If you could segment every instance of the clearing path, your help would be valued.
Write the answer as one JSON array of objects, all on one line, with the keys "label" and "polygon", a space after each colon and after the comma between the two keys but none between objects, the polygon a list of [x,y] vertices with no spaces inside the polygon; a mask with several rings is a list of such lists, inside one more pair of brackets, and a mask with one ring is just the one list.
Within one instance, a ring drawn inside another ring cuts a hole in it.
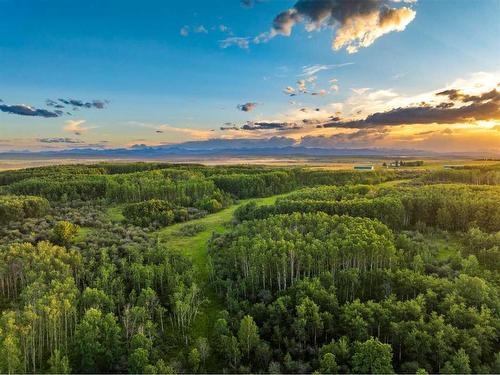
[{"label": "clearing path", "polygon": [[[221,233],[226,229],[226,225],[231,222],[234,213],[237,208],[246,203],[253,201],[259,204],[273,204],[277,198],[285,196],[285,194],[268,197],[249,199],[240,201],[236,204],[231,206],[216,213],[207,215],[206,217],[172,225],[157,231],[159,241],[166,244],[170,249],[176,249],[181,251],[192,260],[196,278],[198,284],[203,291],[205,296],[208,300],[202,307],[198,316],[193,325],[191,334],[192,338],[203,336],[208,338],[213,324],[218,316],[218,312],[224,309],[222,302],[211,287],[209,283],[208,252],[207,243],[214,233]],[[203,230],[193,236],[182,236],[178,234],[179,230],[184,226],[198,224],[205,226]]]}]

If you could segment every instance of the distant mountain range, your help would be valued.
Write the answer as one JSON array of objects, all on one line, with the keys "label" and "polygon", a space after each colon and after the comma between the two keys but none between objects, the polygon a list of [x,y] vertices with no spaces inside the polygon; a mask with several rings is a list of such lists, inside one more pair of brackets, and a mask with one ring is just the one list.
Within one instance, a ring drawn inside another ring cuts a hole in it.
[{"label": "distant mountain range", "polygon": [[415,157],[497,157],[499,154],[485,152],[469,153],[460,152],[454,153],[446,153],[409,149],[365,148],[328,148],[306,147],[299,145],[294,145],[294,140],[283,137],[275,137],[268,139],[215,139],[203,141],[196,141],[170,145],[150,146],[140,144],[127,148],[102,149],[92,148],[74,148],[62,150],[32,151],[12,151],[0,153],[0,159],[51,158],[119,158],[149,159],[170,158],[180,159],[184,158],[246,157],[313,157],[340,156]]}]

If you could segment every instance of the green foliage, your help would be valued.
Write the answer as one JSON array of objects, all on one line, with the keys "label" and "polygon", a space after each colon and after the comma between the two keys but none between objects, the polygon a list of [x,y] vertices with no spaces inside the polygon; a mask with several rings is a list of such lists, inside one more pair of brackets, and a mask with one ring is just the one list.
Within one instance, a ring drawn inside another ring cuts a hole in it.
[{"label": "green foliage", "polygon": [[333,374],[337,373],[338,369],[337,363],[336,362],[335,355],[331,353],[327,353],[325,354],[324,354],[322,358],[321,358],[319,371],[323,374]]},{"label": "green foliage", "polygon": [[50,206],[47,200],[43,198],[32,196],[23,196],[8,195],[4,196],[0,196],[0,225],[5,224],[11,221],[21,221],[26,218],[42,217],[48,213]]},{"label": "green foliage", "polygon": [[58,245],[63,246],[68,246],[79,232],[80,228],[79,226],[74,224],[67,221],[58,221],[55,225],[52,231],[50,238],[52,242]]},{"label": "green foliage", "polygon": [[6,357],[7,365],[6,369],[15,367],[24,372],[37,372],[46,362],[50,355],[68,347],[71,341],[71,335],[77,315],[78,291],[75,280],[81,272],[81,256],[75,251],[68,251],[63,247],[55,246],[47,242],[40,242],[35,246],[28,244],[14,244],[0,251],[0,289],[2,297],[15,302],[11,307],[4,310],[0,324],[0,339],[6,347],[6,352],[11,354]]},{"label": "green foliage", "polygon": [[391,231],[384,225],[377,221],[363,218],[354,218],[346,216],[329,216],[321,212],[306,214],[276,215],[263,220],[249,221],[237,226],[233,232],[212,241],[211,254],[214,260],[214,267],[217,274],[224,279],[234,281],[234,288],[249,296],[255,296],[259,290],[282,291],[304,277],[316,276],[329,271],[339,284],[338,289],[347,300],[364,291],[358,290],[359,281],[365,281],[371,285],[370,289],[374,290],[376,285],[374,276],[381,270],[388,268],[395,256],[394,240]]},{"label": "green foliage", "polygon": [[[360,172],[304,168],[280,168],[245,166],[212,167],[164,163],[101,163],[97,165],[60,166],[1,172],[0,223],[0,373],[66,373],[70,372],[135,373],[356,373],[360,372],[437,373],[499,373],[498,337],[500,214],[497,167],[428,172],[421,169]],[[201,219],[155,231],[160,227],[197,218]],[[233,198],[250,198],[230,208]],[[256,199],[278,193],[288,194]]]},{"label": "green foliage", "polygon": [[85,313],[75,330],[75,353],[78,359],[77,366],[79,372],[91,373],[108,372],[117,366],[122,350],[121,333],[121,329],[115,316],[111,313],[103,314],[100,310],[93,308],[89,308]]},{"label": "green foliage", "polygon": [[353,371],[356,373],[367,373],[380,374],[384,373],[386,374],[394,372],[392,366],[392,349],[390,345],[381,343],[378,339],[371,338],[363,343],[356,343],[352,359],[353,367]]},{"label": "green foliage", "polygon": [[139,226],[147,226],[151,224],[156,224],[162,226],[170,225],[176,221],[176,216],[179,221],[182,221],[182,215],[177,215],[180,213],[177,207],[174,206],[168,202],[156,199],[148,201],[126,205],[123,211],[123,214],[127,221]]},{"label": "green foliage", "polygon": [[206,227],[202,224],[185,224],[187,225],[183,225],[177,233],[181,236],[187,237],[191,237],[196,235],[201,232],[205,231]]},{"label": "green foliage", "polygon": [[200,354],[197,348],[193,348],[189,353],[188,360],[190,368],[194,374],[195,373],[199,371],[198,370],[200,365]]},{"label": "green foliage", "polygon": [[464,350],[465,349],[460,349],[451,359],[451,360],[446,362],[441,372],[447,374],[470,374],[471,372],[469,357]]},{"label": "green foliage", "polygon": [[147,349],[141,347],[136,349],[128,356],[128,369],[130,374],[135,374],[148,373],[145,371],[149,363],[149,353]]},{"label": "green foliage", "polygon": [[494,166],[492,167],[485,167],[465,168],[460,170],[444,169],[436,170],[422,176],[420,180],[426,183],[462,183],[480,185],[500,185],[500,168]]},{"label": "green foliage", "polygon": [[56,374],[71,374],[71,366],[70,368],[68,357],[62,354],[57,348],[52,354],[48,361],[49,369],[49,373]]},{"label": "green foliage", "polygon": [[247,359],[250,359],[250,351],[256,348],[259,343],[260,339],[257,326],[251,316],[247,315],[240,321],[240,326],[238,332],[238,339],[242,350],[246,355]]},{"label": "green foliage", "polygon": [[4,312],[1,317],[0,344],[0,349],[2,353],[0,357],[0,372],[10,374],[20,372],[22,371],[21,362],[21,353],[19,340],[16,334],[15,319],[12,314]]}]

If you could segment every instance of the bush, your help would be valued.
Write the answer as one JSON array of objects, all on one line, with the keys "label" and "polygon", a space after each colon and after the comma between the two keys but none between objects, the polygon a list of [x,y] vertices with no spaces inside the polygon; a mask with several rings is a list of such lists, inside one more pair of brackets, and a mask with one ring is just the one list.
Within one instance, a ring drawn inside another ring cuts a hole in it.
[{"label": "bush", "polygon": [[182,226],[180,230],[177,233],[178,235],[183,236],[189,237],[194,236],[199,233],[205,230],[207,228],[202,224],[187,224],[183,226]]},{"label": "bush", "polygon": [[22,196],[9,195],[5,196],[0,196],[0,224],[4,224],[13,221],[20,221],[25,218],[41,217],[46,215],[50,208],[48,201],[44,198],[32,196]]},{"label": "bush", "polygon": [[80,228],[79,226],[74,224],[67,221],[60,221],[55,224],[50,237],[52,242],[58,245],[65,246],[69,245],[78,232]]}]

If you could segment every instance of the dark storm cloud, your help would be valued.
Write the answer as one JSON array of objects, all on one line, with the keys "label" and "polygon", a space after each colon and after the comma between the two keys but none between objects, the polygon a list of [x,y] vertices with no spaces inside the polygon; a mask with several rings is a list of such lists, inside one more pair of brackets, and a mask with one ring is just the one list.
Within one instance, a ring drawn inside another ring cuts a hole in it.
[{"label": "dark storm cloud", "polygon": [[249,112],[256,108],[257,104],[257,103],[252,102],[248,102],[244,104],[240,104],[236,107],[240,110],[244,112]]},{"label": "dark storm cloud", "polygon": [[460,101],[463,105],[458,107],[454,106],[440,104],[435,106],[431,106],[427,104],[401,108],[397,108],[384,112],[380,112],[372,114],[361,120],[345,121],[331,121],[319,126],[327,128],[333,127],[342,128],[370,128],[384,126],[392,126],[410,124],[425,124],[440,123],[447,124],[469,122],[483,120],[493,120],[500,119],[500,92],[494,90],[478,95],[467,95],[463,94],[458,90],[448,90],[439,93],[436,95],[446,96],[450,99]]},{"label": "dark storm cloud", "polygon": [[7,113],[12,114],[23,116],[39,117],[48,118],[53,118],[61,116],[62,112],[58,110],[54,111],[50,111],[45,109],[40,109],[25,105],[12,105],[0,104],[0,111]]}]

